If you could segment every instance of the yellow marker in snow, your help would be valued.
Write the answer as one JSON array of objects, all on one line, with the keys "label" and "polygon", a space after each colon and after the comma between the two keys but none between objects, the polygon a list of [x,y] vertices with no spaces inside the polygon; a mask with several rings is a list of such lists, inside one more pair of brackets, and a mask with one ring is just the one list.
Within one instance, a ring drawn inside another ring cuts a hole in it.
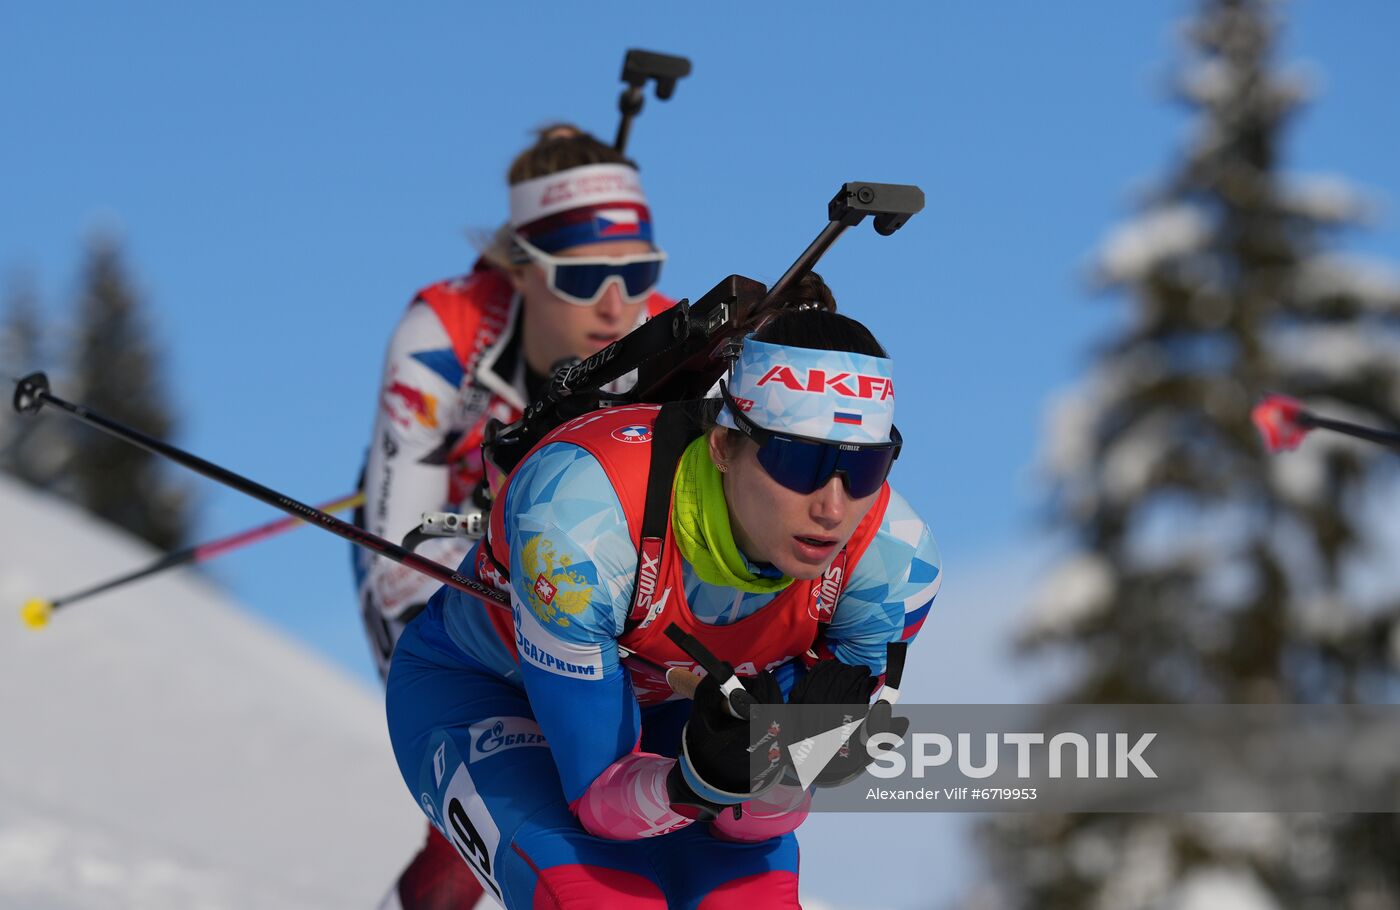
[{"label": "yellow marker in snow", "polygon": [[48,624],[52,609],[52,603],[36,598],[26,602],[21,609],[21,616],[24,622],[29,628],[37,630],[43,628]]}]

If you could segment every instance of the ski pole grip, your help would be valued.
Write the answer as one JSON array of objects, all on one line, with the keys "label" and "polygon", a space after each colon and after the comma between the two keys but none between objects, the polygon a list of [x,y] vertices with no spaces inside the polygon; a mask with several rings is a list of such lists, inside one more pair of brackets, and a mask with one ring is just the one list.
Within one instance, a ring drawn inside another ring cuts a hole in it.
[{"label": "ski pole grip", "polygon": [[[742,685],[737,676],[731,676],[721,687],[721,691],[727,696],[729,713],[739,719],[744,719],[748,716],[754,702],[752,697]],[[697,689],[703,677],[679,667],[671,667],[666,671],[665,680],[674,692],[690,700],[694,700]]]},{"label": "ski pole grip", "polygon": [[666,681],[674,692],[688,699],[693,700],[702,677],[680,667],[672,667],[667,670],[665,676]]},{"label": "ski pole grip", "polygon": [[[665,635],[696,661],[706,674],[714,676],[719,685],[721,693],[725,695],[727,708],[732,717],[747,720],[755,703],[753,697],[744,687],[739,678],[728,665],[722,662],[697,639],[683,631],[680,627],[673,623],[665,629]],[[669,683],[672,674],[668,671],[667,676]],[[698,677],[695,684],[699,683]]]},{"label": "ski pole grip", "polygon": [[41,408],[49,394],[49,384],[46,374],[41,371],[32,373],[18,380],[13,398],[13,407],[19,414],[33,414],[38,412]]}]

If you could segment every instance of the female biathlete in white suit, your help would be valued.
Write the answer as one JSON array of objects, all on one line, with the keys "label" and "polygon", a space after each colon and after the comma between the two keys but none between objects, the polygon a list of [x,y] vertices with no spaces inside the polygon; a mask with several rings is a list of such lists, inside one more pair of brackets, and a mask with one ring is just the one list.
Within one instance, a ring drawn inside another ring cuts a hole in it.
[{"label": "female biathlete in white suit", "polygon": [[[664,255],[654,243],[651,215],[634,165],[613,148],[569,125],[544,129],[538,141],[515,159],[509,170],[511,215],[471,273],[422,288],[402,317],[390,341],[363,484],[366,504],[356,518],[363,528],[397,542],[418,525],[422,512],[467,510],[481,474],[480,445],[488,418],[511,422],[543,389],[552,366],[566,357],[586,358],[672,303],[655,291]],[[374,658],[383,674],[400,631],[435,591],[438,584],[416,572],[356,548],[355,569],[362,616]],[[431,829],[426,844],[386,897],[381,910],[460,910],[476,901],[482,890],[444,840]],[[437,538],[418,548],[422,555],[456,566],[468,548],[460,539]]]}]

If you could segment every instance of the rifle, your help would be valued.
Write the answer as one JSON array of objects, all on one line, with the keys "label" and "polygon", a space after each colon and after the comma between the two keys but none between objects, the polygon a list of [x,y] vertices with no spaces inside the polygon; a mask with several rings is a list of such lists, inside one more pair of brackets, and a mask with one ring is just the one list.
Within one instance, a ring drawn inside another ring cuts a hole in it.
[{"label": "rifle", "polygon": [[[743,337],[758,329],[785,307],[784,293],[810,271],[843,232],[872,215],[876,232],[884,236],[893,234],[924,207],[924,194],[917,186],[860,182],[844,183],[828,205],[828,222],[771,289],[755,279],[729,274],[693,304],[686,299],[585,360],[568,363],[555,370],[546,393],[509,426],[495,419],[486,427],[483,450],[486,478],[475,499],[486,509],[506,476],[547,433],[566,421],[599,408],[631,404],[653,404],[701,398],[715,385],[736,357]],[[636,380],[626,392],[606,392],[606,388],[635,370]]]}]

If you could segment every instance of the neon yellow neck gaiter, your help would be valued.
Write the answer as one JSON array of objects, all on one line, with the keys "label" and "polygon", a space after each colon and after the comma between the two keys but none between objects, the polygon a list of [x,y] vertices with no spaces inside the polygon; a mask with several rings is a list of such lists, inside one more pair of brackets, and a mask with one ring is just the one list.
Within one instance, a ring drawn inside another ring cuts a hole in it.
[{"label": "neon yellow neck gaiter", "polygon": [[794,581],[791,577],[765,578],[749,571],[733,537],[720,473],[709,457],[707,435],[702,435],[689,445],[679,461],[674,484],[673,533],[683,555],[703,582],[753,593],[777,593]]}]

